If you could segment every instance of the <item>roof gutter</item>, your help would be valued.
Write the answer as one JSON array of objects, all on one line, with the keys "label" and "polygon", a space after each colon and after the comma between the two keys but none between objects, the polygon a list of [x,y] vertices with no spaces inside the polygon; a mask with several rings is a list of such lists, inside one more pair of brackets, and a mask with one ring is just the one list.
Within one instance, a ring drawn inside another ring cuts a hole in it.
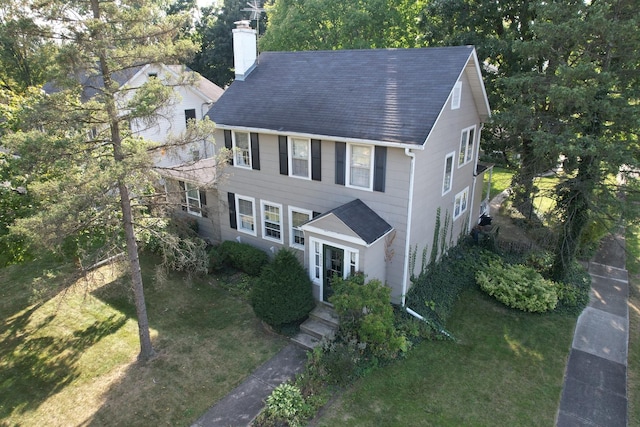
[{"label": "roof gutter", "polygon": [[352,138],[328,135],[324,135],[300,132],[284,132],[271,129],[259,128],[240,126],[233,126],[216,123],[216,128],[224,130],[232,130],[244,132],[253,132],[263,134],[292,136],[333,141],[338,142],[353,143],[392,147],[413,150],[411,149],[425,150],[424,143],[416,144],[410,143],[392,142],[379,140]]}]

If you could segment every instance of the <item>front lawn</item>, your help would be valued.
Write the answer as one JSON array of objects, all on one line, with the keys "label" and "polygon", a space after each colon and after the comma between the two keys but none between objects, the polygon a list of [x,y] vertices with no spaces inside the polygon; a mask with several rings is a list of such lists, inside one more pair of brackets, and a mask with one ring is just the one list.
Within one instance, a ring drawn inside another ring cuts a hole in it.
[{"label": "front lawn", "polygon": [[473,288],[462,295],[447,325],[459,341],[425,341],[409,352],[408,357],[383,369],[379,369],[354,384],[333,404],[323,409],[322,414],[316,422],[318,426],[367,426],[374,425],[397,426],[553,426],[561,394],[564,370],[572,339],[575,317],[552,314],[539,315],[520,312],[507,308]]},{"label": "front lawn", "polygon": [[156,280],[154,258],[143,257],[143,271],[152,338],[159,357],[143,366],[135,361],[140,347],[134,308],[129,295],[129,283],[123,276],[121,268],[103,267],[87,280],[80,279],[64,293],[59,286],[69,276],[70,270],[55,265],[31,264],[0,269],[0,315],[3,319],[0,328],[0,417],[3,425],[42,426],[99,425],[189,425],[238,384],[252,371],[286,344],[283,339],[266,334],[247,303],[217,286],[213,277],[191,278],[177,274],[169,274],[162,280]]}]

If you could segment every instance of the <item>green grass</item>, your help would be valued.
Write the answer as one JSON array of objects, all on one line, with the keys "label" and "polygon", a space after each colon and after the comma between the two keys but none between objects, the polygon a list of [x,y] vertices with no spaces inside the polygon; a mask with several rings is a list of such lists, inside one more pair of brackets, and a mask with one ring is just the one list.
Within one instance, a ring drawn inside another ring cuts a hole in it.
[{"label": "green grass", "polygon": [[[493,171],[491,177],[491,181],[490,198],[492,198],[499,194],[503,191],[511,186],[511,181],[514,173],[512,170],[496,166],[494,166]],[[486,173],[485,176],[485,180],[488,180],[490,174]],[[486,195],[486,190],[484,190],[483,199]],[[486,189],[486,185],[483,187]]]},{"label": "green grass", "polygon": [[0,334],[0,424],[29,426],[80,425],[189,425],[238,384],[254,369],[278,351],[285,343],[282,339],[266,334],[246,302],[217,286],[213,277],[193,278],[171,273],[160,281],[155,274],[154,258],[142,257],[147,307],[153,342],[159,356],[147,364],[136,363],[139,345],[135,312],[129,293],[129,285],[120,268],[104,267],[86,280],[81,279],[63,292],[63,284],[70,276],[70,269],[34,263],[0,270],[1,295],[0,306],[1,323]]},{"label": "green grass", "polygon": [[471,290],[464,293],[447,325],[460,342],[434,341],[423,342],[411,351],[407,358],[375,372],[357,382],[329,407],[324,409],[317,425],[322,426],[500,426],[553,426],[560,398],[566,361],[571,343],[576,318],[557,314],[537,315],[524,313],[508,309],[476,290]]}]

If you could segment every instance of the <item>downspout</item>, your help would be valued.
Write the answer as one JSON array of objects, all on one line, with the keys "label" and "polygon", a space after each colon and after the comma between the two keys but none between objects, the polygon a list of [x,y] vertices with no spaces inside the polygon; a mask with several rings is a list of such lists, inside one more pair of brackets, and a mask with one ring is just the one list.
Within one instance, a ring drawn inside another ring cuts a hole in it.
[{"label": "downspout", "polygon": [[405,241],[405,249],[404,266],[402,290],[402,306],[406,308],[407,283],[409,279],[409,274],[408,269],[409,265],[410,241],[410,233],[412,221],[412,213],[414,189],[415,161],[415,153],[411,152],[411,148],[405,148],[405,155],[410,158],[410,171],[409,192],[407,214],[407,225]]},{"label": "downspout", "polygon": [[[480,140],[481,132],[484,126],[484,123],[481,123],[477,135],[477,143],[475,146],[475,156],[473,176],[473,180],[471,196],[470,204],[471,208],[471,212],[473,212],[475,197],[476,186],[477,178],[477,169],[479,153],[480,145]],[[469,220],[467,226],[467,233],[470,233],[472,228],[472,219]]]}]

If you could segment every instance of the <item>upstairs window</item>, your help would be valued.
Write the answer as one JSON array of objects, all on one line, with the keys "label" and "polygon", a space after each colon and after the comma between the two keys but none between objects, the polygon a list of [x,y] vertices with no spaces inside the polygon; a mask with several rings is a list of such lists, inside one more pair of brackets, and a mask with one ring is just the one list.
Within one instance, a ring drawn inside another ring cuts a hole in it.
[{"label": "upstairs window", "polygon": [[454,86],[452,93],[451,102],[451,109],[459,109],[461,104],[461,96],[462,82],[457,82]]},{"label": "upstairs window", "polygon": [[349,168],[348,185],[349,186],[368,189],[372,189],[372,180],[373,176],[372,172],[373,158],[373,147],[361,145],[349,144],[347,152]]},{"label": "upstairs window", "polygon": [[181,190],[181,198],[182,210],[187,212],[190,214],[197,216],[207,217],[206,210],[206,195],[205,191],[201,191],[198,187],[188,182],[179,181],[179,185]]},{"label": "upstairs window", "polygon": [[251,160],[251,153],[249,133],[243,132],[233,132],[233,150],[234,166],[248,168],[250,169],[252,167]]},{"label": "upstairs window", "polygon": [[464,165],[470,162],[473,158],[474,147],[475,141],[475,126],[472,126],[463,130],[461,135],[459,156],[458,163],[459,167]]},{"label": "upstairs window", "polygon": [[290,176],[292,176],[310,179],[310,139],[296,138],[291,137],[289,141],[290,146],[289,151],[289,168]]},{"label": "upstairs window", "polygon": [[184,110],[185,116],[185,124],[189,125],[188,124],[190,120],[196,121],[196,110],[194,109],[186,109]]},{"label": "upstairs window", "polygon": [[443,182],[442,195],[447,194],[451,190],[452,186],[453,165],[454,161],[455,152],[452,152],[447,155],[445,159],[444,172]]}]

